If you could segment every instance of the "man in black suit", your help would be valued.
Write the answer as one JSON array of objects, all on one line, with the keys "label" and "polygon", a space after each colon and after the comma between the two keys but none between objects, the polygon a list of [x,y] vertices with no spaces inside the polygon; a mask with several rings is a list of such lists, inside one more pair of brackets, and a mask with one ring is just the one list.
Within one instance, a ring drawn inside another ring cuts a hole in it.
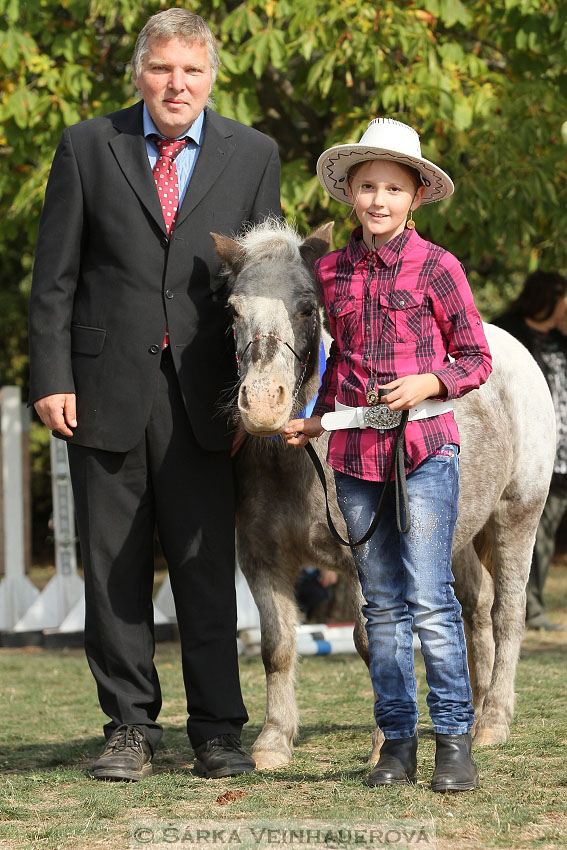
[{"label": "man in black suit", "polygon": [[[161,691],[153,659],[153,537],[156,526],[167,563],[176,606],[189,718],[187,725],[198,774],[213,778],[252,771],[254,763],[241,747],[240,734],[247,717],[240,690],[236,641],[236,604],[234,584],[234,504],[230,425],[219,411],[219,399],[236,378],[223,280],[210,232],[230,234],[271,214],[279,215],[279,159],[276,144],[261,133],[218,115],[206,106],[219,63],[215,38],[203,19],[182,9],[169,9],[151,17],[139,35],[133,57],[133,74],[143,100],[127,109],[66,128],[55,154],[39,231],[30,305],[31,400],[44,424],[67,441],[84,570],[86,601],[85,646],[102,708],[110,719],[104,728],[107,744],[91,770],[96,778],[136,780],[152,772],[151,760],[161,736]],[[157,180],[162,165],[175,184],[173,227],[161,207],[167,205]],[[183,139],[172,172],[168,140]]]}]

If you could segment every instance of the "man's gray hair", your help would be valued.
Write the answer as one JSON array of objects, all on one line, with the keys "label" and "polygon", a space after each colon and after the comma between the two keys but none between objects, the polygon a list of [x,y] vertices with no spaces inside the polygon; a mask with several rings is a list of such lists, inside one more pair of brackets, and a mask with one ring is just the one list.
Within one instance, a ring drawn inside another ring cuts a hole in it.
[{"label": "man's gray hair", "polygon": [[178,38],[189,43],[197,43],[206,45],[211,69],[211,86],[215,82],[220,62],[217,45],[215,37],[205,20],[199,16],[184,9],[178,8],[171,8],[151,16],[139,34],[136,42],[132,58],[132,67],[134,79],[141,75],[144,59],[149,51],[151,41],[162,39],[168,40]]}]

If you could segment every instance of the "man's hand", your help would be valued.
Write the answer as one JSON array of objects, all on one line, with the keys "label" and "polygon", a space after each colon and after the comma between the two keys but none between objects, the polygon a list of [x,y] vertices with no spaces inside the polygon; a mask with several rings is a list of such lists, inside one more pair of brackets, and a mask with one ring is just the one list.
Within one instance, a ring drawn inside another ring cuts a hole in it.
[{"label": "man's hand", "polygon": [[41,398],[34,403],[34,407],[41,420],[51,431],[55,430],[65,436],[73,436],[73,431],[70,429],[77,427],[76,412],[76,397],[74,393],[67,393],[63,394],[55,394]]},{"label": "man's hand", "polygon": [[389,389],[388,394],[380,399],[392,410],[409,410],[428,398],[443,397],[447,395],[447,389],[440,379],[432,373],[404,376],[378,388]]},{"label": "man's hand", "polygon": [[283,432],[283,435],[289,445],[301,447],[306,445],[311,437],[319,437],[324,431],[321,422],[321,417],[317,416],[313,416],[308,418],[290,420]]}]

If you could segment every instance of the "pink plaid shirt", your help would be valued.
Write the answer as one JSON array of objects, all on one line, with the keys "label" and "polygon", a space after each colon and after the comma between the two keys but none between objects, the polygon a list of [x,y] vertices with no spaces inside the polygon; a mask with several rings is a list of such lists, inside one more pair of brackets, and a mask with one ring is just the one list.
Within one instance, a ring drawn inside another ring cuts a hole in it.
[{"label": "pink plaid shirt", "polygon": [[[366,392],[400,376],[433,372],[446,385],[448,399],[460,397],[485,382],[491,371],[491,356],[477,309],[462,266],[454,256],[440,247],[421,238],[415,230],[406,230],[375,251],[370,253],[361,238],[361,227],[352,232],[348,245],[321,258],[316,265],[316,277],[322,299],[328,313],[333,340],[313,415],[321,415],[334,409],[335,396],[344,404],[352,406],[366,405]],[[385,481],[397,429],[380,431],[369,428],[332,431],[327,459],[332,468],[365,480]],[[405,435],[405,465],[408,473],[445,443],[459,444],[459,432],[451,412],[408,423]]]}]

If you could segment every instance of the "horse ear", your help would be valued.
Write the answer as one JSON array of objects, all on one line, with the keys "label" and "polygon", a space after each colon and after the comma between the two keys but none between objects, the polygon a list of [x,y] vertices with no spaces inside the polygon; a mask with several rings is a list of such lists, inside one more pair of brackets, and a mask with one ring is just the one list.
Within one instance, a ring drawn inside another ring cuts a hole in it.
[{"label": "horse ear", "polygon": [[316,260],[329,252],[332,242],[332,231],[334,222],[329,222],[311,233],[304,241],[299,248],[300,253],[304,262],[312,273]]},{"label": "horse ear", "polygon": [[243,267],[245,254],[241,247],[237,241],[229,237],[211,232],[210,234],[215,244],[217,253],[222,261],[230,267],[235,277],[239,274]]}]

